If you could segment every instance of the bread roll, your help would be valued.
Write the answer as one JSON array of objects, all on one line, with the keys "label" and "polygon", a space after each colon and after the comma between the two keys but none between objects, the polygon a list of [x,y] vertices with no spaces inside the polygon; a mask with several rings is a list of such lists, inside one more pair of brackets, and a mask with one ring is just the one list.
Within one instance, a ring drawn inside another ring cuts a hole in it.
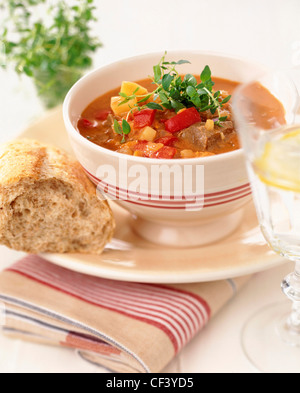
[{"label": "bread roll", "polygon": [[79,163],[72,160],[65,153],[54,147],[47,146],[36,141],[28,140],[17,140],[0,147],[0,243],[13,249],[33,253],[65,253],[70,252],[99,254],[110,240],[114,229],[114,221],[108,202],[97,199],[95,187],[86,176]]}]

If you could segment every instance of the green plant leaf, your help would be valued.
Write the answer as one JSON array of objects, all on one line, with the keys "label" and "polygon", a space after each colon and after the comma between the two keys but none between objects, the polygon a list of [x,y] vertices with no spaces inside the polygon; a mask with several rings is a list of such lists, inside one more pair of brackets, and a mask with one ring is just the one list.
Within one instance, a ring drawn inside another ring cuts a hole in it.
[{"label": "green plant leaf", "polygon": [[[182,78],[176,69],[177,64],[178,65],[190,62],[186,60],[172,61],[165,61],[166,52],[158,64],[153,67],[154,74],[151,78],[155,87],[154,91],[144,96],[137,96],[138,90],[137,88],[130,97],[119,93],[124,99],[119,105],[129,101],[129,99],[137,98],[137,102],[133,107],[139,111],[145,108],[161,110],[165,109],[174,110],[178,112],[180,109],[194,107],[200,112],[204,112],[210,110],[211,114],[215,114],[217,111],[218,117],[217,122],[223,121],[224,117],[220,117],[220,109],[224,103],[229,102],[230,96],[226,97],[222,102],[220,99],[221,91],[213,92],[214,83],[211,78],[211,70],[207,64],[201,73],[201,83],[198,84],[195,76],[191,74],[187,74]],[[129,123],[122,122],[121,130],[116,125],[117,132],[123,134],[123,142],[125,134],[131,129]],[[151,102],[141,105],[147,101],[153,95],[155,101],[159,98],[162,103]],[[129,111],[132,113],[133,108]]]},{"label": "green plant leaf", "polygon": [[191,64],[190,61],[186,60],[180,60],[175,63],[175,64],[179,65],[186,64]]},{"label": "green plant leaf", "polygon": [[152,94],[148,94],[148,95],[138,101],[138,104],[145,102],[150,98]]},{"label": "green plant leaf", "polygon": [[182,109],[186,107],[181,103],[175,100],[171,100],[171,107],[177,112]]},{"label": "green plant leaf", "polygon": [[162,86],[164,90],[168,90],[174,78],[174,76],[170,74],[165,74],[162,79]]},{"label": "green plant leaf", "polygon": [[155,83],[159,83],[162,74],[160,65],[156,65],[153,67],[154,75],[154,79]]},{"label": "green plant leaf", "polygon": [[192,98],[193,96],[198,95],[196,89],[192,86],[188,86],[186,90],[186,91],[188,95],[188,96]]},{"label": "green plant leaf", "polygon": [[114,120],[114,130],[116,133],[121,135],[122,133],[122,128],[118,121],[115,119]]},{"label": "green plant leaf", "polygon": [[231,95],[227,96],[224,100],[222,100],[221,104],[223,105],[228,102],[231,98]]},{"label": "green plant leaf", "polygon": [[211,78],[211,71],[208,65],[206,65],[202,72],[200,76],[201,81],[204,83],[208,82]]},{"label": "green plant leaf", "polygon": [[160,91],[159,93],[159,97],[163,104],[164,103],[168,103],[168,101],[169,101],[167,96],[164,92]]},{"label": "green plant leaf", "polygon": [[23,67],[23,71],[27,76],[31,77],[33,76],[33,72],[29,66],[25,66]]},{"label": "green plant leaf", "polygon": [[184,83],[185,81],[188,85],[195,86],[197,85],[197,81],[195,77],[193,76],[195,75],[190,74],[186,74],[184,78]]},{"label": "green plant leaf", "polygon": [[[4,0],[11,16],[4,22],[3,29],[6,33],[7,60],[9,63],[13,64],[17,72],[22,73],[34,78],[39,93],[48,94],[52,102],[56,102],[56,106],[62,100],[69,89],[82,74],[82,70],[90,66],[92,62],[91,53],[97,50],[101,45],[97,37],[92,35],[90,22],[95,20],[94,9],[92,0],[77,0],[78,5],[72,5],[62,1],[52,2],[44,0]],[[46,22],[39,17],[35,7],[42,4],[49,17]],[[70,77],[66,76],[66,70],[70,70]],[[10,38],[14,36],[14,41]],[[74,80],[74,75],[78,76]]]},{"label": "green plant leaf", "polygon": [[130,125],[124,118],[122,121],[122,126],[123,134],[128,135],[130,133],[131,129]]},{"label": "green plant leaf", "polygon": [[160,105],[156,103],[152,102],[147,104],[146,103],[146,107],[150,109],[164,110],[162,109],[164,108]]}]

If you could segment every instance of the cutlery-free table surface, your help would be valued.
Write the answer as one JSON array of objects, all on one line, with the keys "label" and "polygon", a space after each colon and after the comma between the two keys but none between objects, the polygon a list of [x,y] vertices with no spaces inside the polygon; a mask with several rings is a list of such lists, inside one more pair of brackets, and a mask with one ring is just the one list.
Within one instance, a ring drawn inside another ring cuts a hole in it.
[{"label": "cutlery-free table surface", "polygon": [[[280,282],[285,275],[292,271],[293,266],[290,262],[266,271],[255,274],[249,282],[209,323],[167,367],[163,372],[180,373],[188,372],[201,373],[254,373],[258,371],[252,366],[244,354],[241,345],[241,330],[248,318],[260,308],[270,303],[286,300],[280,289]],[[106,371],[85,362],[73,351],[68,349],[44,346],[7,338],[0,333],[0,373],[16,373],[20,372],[41,373],[59,372],[66,373],[93,373]],[[4,247],[0,247],[0,268],[2,269],[18,260],[23,254],[12,251]]]}]

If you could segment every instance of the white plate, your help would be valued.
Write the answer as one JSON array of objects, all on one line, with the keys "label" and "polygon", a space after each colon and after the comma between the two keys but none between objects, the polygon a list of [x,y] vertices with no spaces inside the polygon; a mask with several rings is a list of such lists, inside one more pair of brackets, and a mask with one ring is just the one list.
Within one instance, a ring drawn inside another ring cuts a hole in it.
[{"label": "white plate", "polygon": [[[184,283],[217,280],[249,274],[270,268],[285,261],[269,249],[261,234],[253,205],[247,206],[242,225],[231,235],[217,243],[200,247],[183,249],[169,248],[155,245],[140,238],[132,232],[129,224],[130,214],[112,202],[112,207],[117,224],[114,239],[101,256],[74,254],[45,254],[45,258],[54,263],[69,269],[95,276],[118,280],[153,283]],[[19,137],[38,139],[43,142],[55,144],[71,153],[71,149],[64,126],[61,109],[59,108],[48,113],[41,119],[27,128]]]}]

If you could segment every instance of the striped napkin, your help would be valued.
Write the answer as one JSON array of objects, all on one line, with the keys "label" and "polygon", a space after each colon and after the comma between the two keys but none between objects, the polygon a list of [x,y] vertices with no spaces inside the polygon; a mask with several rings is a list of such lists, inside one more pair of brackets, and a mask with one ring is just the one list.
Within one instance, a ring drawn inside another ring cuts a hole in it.
[{"label": "striped napkin", "polygon": [[30,255],[10,267],[0,274],[0,303],[4,312],[2,316],[2,331],[9,336],[45,344],[58,345],[76,349],[83,359],[116,372],[160,372],[176,355],[206,324],[213,315],[228,302],[242,285],[246,283],[249,277],[244,277],[207,283],[164,285],[118,282],[85,275],[56,266],[37,256]]}]

